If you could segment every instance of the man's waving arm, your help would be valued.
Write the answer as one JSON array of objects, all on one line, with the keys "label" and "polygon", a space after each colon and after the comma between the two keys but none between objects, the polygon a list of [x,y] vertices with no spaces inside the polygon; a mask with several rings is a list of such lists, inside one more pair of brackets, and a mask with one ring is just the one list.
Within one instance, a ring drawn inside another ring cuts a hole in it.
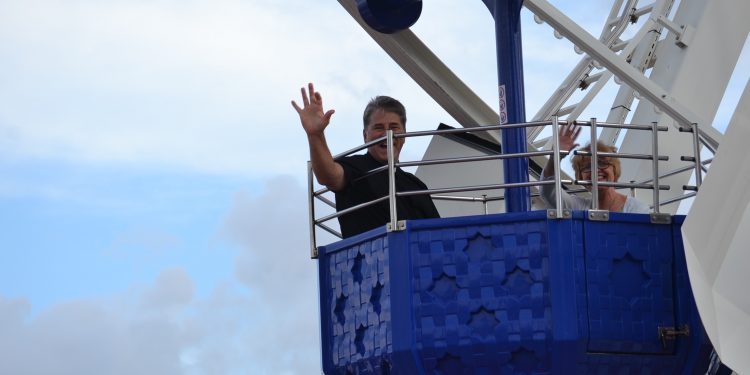
[{"label": "man's waving arm", "polygon": [[293,100],[292,105],[299,115],[302,126],[307,135],[308,140],[313,171],[319,183],[327,187],[333,191],[339,191],[345,187],[346,183],[343,169],[341,165],[335,162],[326,142],[324,131],[330,122],[330,120],[335,111],[331,110],[324,112],[322,97],[320,93],[315,91],[312,83],[309,83],[307,92],[304,87],[301,90],[303,107],[301,107]]}]

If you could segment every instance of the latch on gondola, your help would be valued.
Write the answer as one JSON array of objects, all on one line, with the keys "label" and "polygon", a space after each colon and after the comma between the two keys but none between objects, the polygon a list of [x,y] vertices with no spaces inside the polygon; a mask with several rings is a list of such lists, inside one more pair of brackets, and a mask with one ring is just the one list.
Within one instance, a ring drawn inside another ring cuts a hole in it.
[{"label": "latch on gondola", "polygon": [[690,331],[689,326],[686,324],[679,328],[680,329],[675,329],[675,327],[658,327],[659,335],[663,346],[666,350],[668,340],[676,340],[677,336],[682,336],[687,337],[690,335]]}]

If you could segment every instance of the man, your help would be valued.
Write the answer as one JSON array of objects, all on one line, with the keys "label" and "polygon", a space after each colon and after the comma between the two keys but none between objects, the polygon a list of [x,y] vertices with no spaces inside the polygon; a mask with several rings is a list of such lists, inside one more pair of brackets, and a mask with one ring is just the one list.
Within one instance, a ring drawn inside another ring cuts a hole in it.
[{"label": "man", "polygon": [[[324,132],[335,110],[324,111],[321,93],[315,91],[311,82],[306,92],[304,86],[301,90],[303,107],[292,101],[292,105],[299,114],[302,126],[307,135],[313,171],[319,183],[327,187],[335,193],[337,210],[341,210],[388,195],[388,179],[387,170],[368,176],[369,171],[387,164],[387,147],[384,141],[369,147],[366,154],[350,156],[334,160],[326,142]],[[363,135],[365,143],[384,136],[389,129],[397,133],[404,133],[406,120],[405,110],[402,104],[395,99],[385,96],[378,96],[370,101],[364,112],[363,119],[364,126]],[[389,203],[384,201],[339,217],[342,235],[346,238],[386,224],[390,219]],[[438,218],[439,214],[430,197],[425,195],[396,198],[398,219]],[[396,188],[398,192],[427,189],[426,185],[414,175],[398,168],[396,172]],[[394,160],[398,160],[405,138],[394,139]]]}]

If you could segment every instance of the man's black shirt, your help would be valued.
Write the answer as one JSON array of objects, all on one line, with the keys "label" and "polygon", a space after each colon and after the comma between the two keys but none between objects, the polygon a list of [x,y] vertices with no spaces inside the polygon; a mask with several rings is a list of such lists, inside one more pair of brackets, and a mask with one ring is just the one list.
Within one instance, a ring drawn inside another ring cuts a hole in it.
[{"label": "man's black shirt", "polygon": [[[388,195],[388,177],[387,170],[365,177],[369,171],[383,165],[368,153],[363,155],[355,155],[336,160],[343,167],[346,184],[342,191],[335,192],[337,210],[341,210]],[[378,203],[339,217],[342,236],[346,238],[386,224],[390,219],[389,204],[387,200]],[[429,195],[417,195],[405,197],[397,197],[397,212],[399,220],[429,218],[438,218],[439,214]],[[427,189],[426,185],[414,175],[398,168],[396,172],[396,191],[400,192]]]}]

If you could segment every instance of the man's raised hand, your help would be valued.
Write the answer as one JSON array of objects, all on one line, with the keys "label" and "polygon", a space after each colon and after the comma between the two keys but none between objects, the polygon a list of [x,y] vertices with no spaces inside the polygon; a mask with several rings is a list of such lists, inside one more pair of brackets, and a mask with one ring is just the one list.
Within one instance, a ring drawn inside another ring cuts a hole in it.
[{"label": "man's raised hand", "polygon": [[303,106],[301,107],[294,101],[290,102],[299,115],[303,128],[308,135],[322,135],[324,130],[330,122],[331,117],[335,111],[331,109],[324,113],[322,97],[320,93],[315,91],[313,83],[309,83],[307,92],[304,87],[301,90]]}]

